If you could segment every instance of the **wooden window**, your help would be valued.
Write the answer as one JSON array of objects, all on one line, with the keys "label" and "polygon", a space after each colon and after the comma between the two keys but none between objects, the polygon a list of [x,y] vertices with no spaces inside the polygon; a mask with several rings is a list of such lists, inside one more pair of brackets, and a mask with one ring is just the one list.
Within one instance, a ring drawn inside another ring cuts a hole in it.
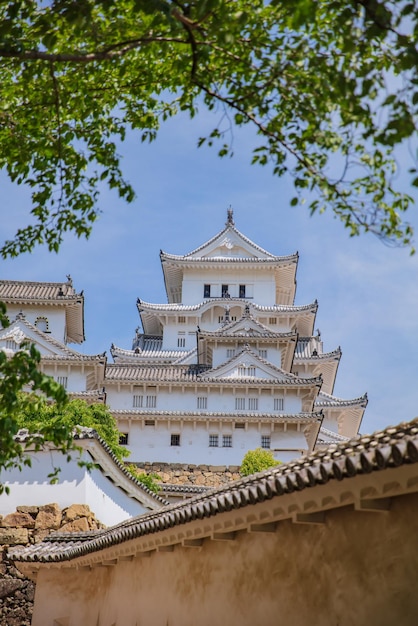
[{"label": "wooden window", "polygon": [[125,446],[128,445],[128,440],[129,438],[128,433],[120,433],[119,438],[119,445]]},{"label": "wooden window", "polygon": [[272,325],[277,325],[277,318],[275,317],[270,317],[269,320],[269,324]]},{"label": "wooden window", "polygon": [[207,409],[207,397],[198,397],[197,400],[197,408],[200,409]]},{"label": "wooden window", "polygon": [[37,328],[39,330],[46,333],[49,333],[49,325],[48,320],[47,318],[43,316],[38,316],[35,321],[35,325]]},{"label": "wooden window", "polygon": [[133,395],[133,408],[142,408],[143,406],[143,396],[141,395]]},{"label": "wooden window", "polygon": [[57,376],[57,382],[61,385],[66,389],[67,389],[68,381],[68,376]]},{"label": "wooden window", "polygon": [[248,401],[248,406],[249,410],[258,410],[258,398],[249,398]]},{"label": "wooden window", "polygon": [[186,322],[186,317],[184,316],[179,316],[178,319],[178,323],[181,324],[185,324]]},{"label": "wooden window", "polygon": [[232,435],[223,435],[222,443],[222,447],[227,448],[231,448],[232,446]]},{"label": "wooden window", "polygon": [[185,347],[186,341],[185,334],[184,332],[180,332],[178,333],[177,346],[180,347]]},{"label": "wooden window", "polygon": [[156,395],[147,395],[146,398],[146,408],[155,408],[156,406],[156,399],[157,399]]},{"label": "wooden window", "polygon": [[267,359],[267,349],[261,349],[257,352],[259,352],[259,356],[264,359]]},{"label": "wooden window", "polygon": [[262,435],[261,438],[261,447],[264,449],[270,449],[271,443],[271,439],[270,435]]},{"label": "wooden window", "polygon": [[256,374],[256,368],[255,366],[251,366],[247,367],[242,366],[238,368],[238,376],[241,377],[254,377]]},{"label": "wooden window", "polygon": [[245,429],[245,424],[243,423],[235,423],[235,429]]},{"label": "wooden window", "polygon": [[274,410],[277,411],[282,411],[284,408],[284,398],[274,398]]},{"label": "wooden window", "polygon": [[222,284],[221,289],[221,295],[223,298],[227,298],[230,297],[229,290],[229,288],[227,284]]},{"label": "wooden window", "polygon": [[13,340],[6,340],[6,348],[14,351],[18,349],[18,347],[17,343]]},{"label": "wooden window", "polygon": [[211,296],[211,285],[209,284],[205,284],[204,287],[204,298],[210,298]]},{"label": "wooden window", "polygon": [[180,446],[180,434],[171,434],[171,446]]},{"label": "wooden window", "polygon": [[219,443],[219,436],[216,434],[210,434],[209,437],[209,447],[218,447]]},{"label": "wooden window", "polygon": [[234,357],[235,355],[236,350],[234,349],[227,349],[226,354],[226,355],[228,359]]},{"label": "wooden window", "polygon": [[240,284],[239,287],[239,297],[241,298],[245,298],[246,296],[246,288],[245,284]]},{"label": "wooden window", "polygon": [[235,400],[235,409],[238,410],[244,410],[245,408],[245,398],[243,397],[236,397]]},{"label": "wooden window", "polygon": [[145,426],[155,426],[155,420],[147,419],[145,421]]}]

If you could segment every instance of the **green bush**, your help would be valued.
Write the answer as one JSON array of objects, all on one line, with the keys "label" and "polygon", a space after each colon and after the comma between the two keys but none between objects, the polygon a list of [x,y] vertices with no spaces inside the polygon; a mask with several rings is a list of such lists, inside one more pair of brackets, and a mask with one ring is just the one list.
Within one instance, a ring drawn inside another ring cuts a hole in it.
[{"label": "green bush", "polygon": [[127,467],[128,470],[134,477],[151,491],[157,494],[161,491],[161,488],[157,481],[161,480],[161,476],[156,473],[151,473],[139,472],[137,467],[130,463]]},{"label": "green bush", "polygon": [[248,451],[244,457],[240,469],[240,474],[243,476],[248,476],[255,473],[275,466],[281,463],[281,462],[274,459],[273,453],[269,450],[258,448],[257,449]]}]

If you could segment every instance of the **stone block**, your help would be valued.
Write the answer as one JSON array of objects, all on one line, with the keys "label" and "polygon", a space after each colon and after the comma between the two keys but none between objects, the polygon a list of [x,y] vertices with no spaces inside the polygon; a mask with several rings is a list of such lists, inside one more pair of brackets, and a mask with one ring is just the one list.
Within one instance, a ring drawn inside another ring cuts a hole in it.
[{"label": "stone block", "polygon": [[88,521],[86,517],[82,517],[63,525],[60,530],[60,532],[85,532],[89,530],[89,526]]},{"label": "stone block", "polygon": [[69,507],[63,511],[63,521],[70,522],[75,520],[81,517],[87,517],[91,516],[91,511],[88,505],[84,504],[74,504]]},{"label": "stone block", "polygon": [[35,528],[35,521],[33,517],[29,514],[24,512],[16,512],[5,516],[1,522],[1,526],[7,528],[7,527],[20,528]]},{"label": "stone block", "polygon": [[44,505],[39,508],[39,512],[36,518],[35,523],[35,528],[43,530],[46,529],[51,529],[56,530],[60,528],[62,517],[62,513],[58,505],[54,503],[52,504]]},{"label": "stone block", "polygon": [[28,529],[24,528],[0,528],[0,545],[10,545],[27,544],[29,541]]},{"label": "stone block", "polygon": [[18,506],[16,507],[16,511],[22,513],[26,513],[32,516],[36,516],[38,514],[39,510],[39,506],[25,506],[21,505],[23,506]]},{"label": "stone block", "polygon": [[4,598],[12,595],[22,588],[25,584],[22,580],[6,579],[2,579],[0,582],[0,598]]}]

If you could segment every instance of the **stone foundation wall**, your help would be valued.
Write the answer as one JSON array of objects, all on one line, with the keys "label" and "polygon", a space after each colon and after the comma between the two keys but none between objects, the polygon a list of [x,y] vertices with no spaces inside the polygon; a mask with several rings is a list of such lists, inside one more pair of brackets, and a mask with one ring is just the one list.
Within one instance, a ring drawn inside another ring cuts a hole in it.
[{"label": "stone foundation wall", "polygon": [[240,478],[239,470],[239,466],[219,466],[203,465],[181,464],[155,463],[136,463],[138,470],[147,473],[157,473],[161,478],[161,483],[165,483],[179,485],[192,485],[212,487],[222,486],[232,481]]},{"label": "stone foundation wall", "polygon": [[87,505],[79,505],[75,504],[62,510],[57,504],[49,504],[42,506],[19,506],[16,511],[4,517],[0,516],[0,626],[30,626],[32,617],[35,588],[35,584],[26,578],[15,568],[13,563],[7,556],[8,547],[14,545],[26,545],[40,542],[45,536],[54,531],[66,532],[85,531],[103,528],[102,524],[97,520]]}]

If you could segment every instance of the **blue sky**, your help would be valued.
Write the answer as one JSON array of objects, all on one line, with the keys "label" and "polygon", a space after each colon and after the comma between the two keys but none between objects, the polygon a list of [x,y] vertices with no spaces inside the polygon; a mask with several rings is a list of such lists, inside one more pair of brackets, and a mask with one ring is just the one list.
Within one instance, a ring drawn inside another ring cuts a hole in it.
[{"label": "blue sky", "polygon": [[[368,391],[369,403],[361,429],[366,432],[418,416],[417,374],[418,370],[418,254],[411,258],[407,250],[387,247],[370,235],[352,239],[331,212],[311,217],[304,206],[289,207],[294,188],[290,178],[274,178],[268,167],[251,166],[249,146],[254,138],[248,130],[234,134],[234,158],[219,159],[214,149],[196,147],[198,137],[208,130],[213,119],[209,114],[203,114],[191,121],[182,116],[169,120],[162,128],[156,142],[150,145],[142,144],[138,136],[132,133],[121,147],[124,171],[137,190],[137,200],[128,206],[112,192],[104,191],[99,202],[103,212],[88,242],[69,235],[56,256],[42,248],[13,260],[2,261],[1,278],[47,281],[62,281],[69,272],[78,291],[84,290],[86,343],[75,348],[90,355],[108,350],[112,342],[121,347],[130,348],[135,329],[139,324],[136,297],[152,302],[166,302],[158,250],[182,254],[201,244],[224,227],[227,206],[232,205],[237,228],[271,253],[283,255],[299,252],[298,283],[296,304],[308,304],[317,298],[319,303],[316,325],[321,331],[325,351],[332,350],[340,345],[343,353],[334,393],[341,398],[354,398]],[[29,197],[25,190],[10,184],[3,175],[2,182],[1,221],[1,239],[9,237],[29,220]],[[418,230],[418,220],[415,207],[410,211],[409,220]],[[406,171],[408,167],[409,152],[398,155]]]}]

